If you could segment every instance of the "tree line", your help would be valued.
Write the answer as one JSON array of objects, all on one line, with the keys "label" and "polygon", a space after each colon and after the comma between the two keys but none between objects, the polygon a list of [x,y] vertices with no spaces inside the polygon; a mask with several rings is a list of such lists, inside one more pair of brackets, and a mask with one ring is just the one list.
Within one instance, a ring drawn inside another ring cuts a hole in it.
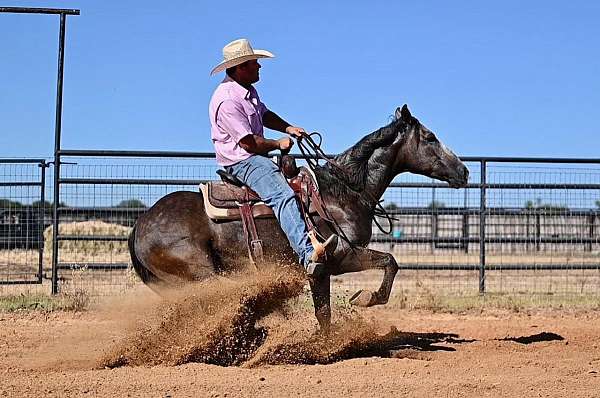
[{"label": "tree line", "polygon": [[[0,209],[9,209],[32,208],[36,208],[43,207],[46,209],[51,209],[53,206],[53,202],[40,200],[32,202],[30,205],[21,203],[22,202],[6,199],[0,199]],[[142,201],[138,199],[127,199],[119,202],[115,207],[120,208],[147,208],[146,204]],[[59,202],[59,207],[69,207],[65,202]]]},{"label": "tree line", "polygon": [[[568,206],[560,204],[544,203],[541,198],[537,198],[534,200],[530,200],[526,201],[523,207],[527,209],[537,209],[554,211],[559,210],[567,210],[570,208]],[[426,207],[430,209],[441,208],[445,208],[446,206],[444,202],[436,200],[430,202]],[[394,202],[390,202],[383,207],[389,211],[399,210],[401,207]],[[595,200],[595,206],[600,209],[600,200]]]}]

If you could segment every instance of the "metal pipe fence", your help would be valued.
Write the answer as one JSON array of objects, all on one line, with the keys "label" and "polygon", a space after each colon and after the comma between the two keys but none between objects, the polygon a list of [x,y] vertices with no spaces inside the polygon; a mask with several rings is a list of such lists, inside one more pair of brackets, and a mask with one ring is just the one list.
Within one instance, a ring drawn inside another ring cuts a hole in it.
[{"label": "metal pipe fence", "polygon": [[[54,189],[53,223],[54,230],[58,230],[58,224],[57,205],[59,201],[59,184],[57,179],[60,174],[60,159],[59,152],[61,148],[62,117],[63,101],[64,66],[67,16],[76,16],[80,15],[80,10],[75,9],[42,8],[24,7],[0,7],[0,13],[13,14],[36,14],[59,15],[59,28],[57,58],[57,76],[56,89],[55,112],[54,135],[55,140],[54,161]],[[55,264],[56,266],[57,261],[55,257],[58,252],[56,245],[58,240],[53,239],[53,246],[52,273],[53,282],[52,285],[52,293],[58,293],[55,289],[57,285]]]},{"label": "metal pipe fence", "polygon": [[[598,256],[598,207],[595,201],[600,199],[600,160],[585,159],[497,158],[463,157],[471,171],[471,183],[464,189],[455,190],[426,178],[412,175],[400,175],[384,194],[384,204],[395,218],[391,237],[374,231],[371,247],[393,253],[400,267],[398,283],[408,280],[415,285],[427,284],[446,294],[509,293],[561,294],[600,293],[600,260]],[[57,250],[55,270],[56,291],[74,284],[79,278],[99,292],[125,289],[136,280],[131,272],[126,244],[127,235],[137,216],[161,197],[176,190],[197,190],[198,183],[217,178],[213,153],[98,151],[60,150],[62,169],[58,179],[61,205],[57,209],[59,229],[56,239]],[[358,287],[365,282],[360,275],[339,277],[344,286]],[[372,277],[369,283],[378,284],[378,277]],[[409,293],[411,286],[401,286]]]},{"label": "metal pipe fence", "polygon": [[43,258],[44,242],[43,235],[44,225],[50,222],[49,217],[49,209],[44,200],[46,183],[45,179],[47,164],[44,159],[0,159],[0,285],[35,284],[42,284],[43,270]]},{"label": "metal pipe fence", "polygon": [[[425,288],[444,295],[475,295],[483,293],[518,293],[546,295],[600,294],[600,254],[598,224],[600,209],[600,160],[584,159],[549,159],[464,157],[471,172],[471,183],[465,188],[456,190],[424,177],[404,173],[393,182],[383,196],[384,206],[394,218],[391,235],[383,235],[374,228],[371,246],[394,254],[400,267],[395,289],[403,294],[417,294]],[[216,179],[214,153],[95,151],[74,151],[60,150],[61,174],[54,178],[58,185],[52,187],[57,200],[56,217],[46,211],[38,241],[41,249],[39,268],[28,281],[42,282],[42,276],[51,277],[53,292],[82,288],[99,295],[123,291],[139,283],[131,268],[126,242],[128,234],[138,216],[161,197],[176,190],[196,190],[200,182]],[[333,281],[345,289],[377,287],[381,279],[375,272],[337,277]],[[12,188],[27,181],[7,178],[4,172],[0,186],[11,184]],[[45,178],[43,173],[35,178],[36,198],[44,196],[39,178]],[[11,197],[25,203],[32,201],[29,197],[15,197]],[[57,234],[50,224],[58,225]]]}]

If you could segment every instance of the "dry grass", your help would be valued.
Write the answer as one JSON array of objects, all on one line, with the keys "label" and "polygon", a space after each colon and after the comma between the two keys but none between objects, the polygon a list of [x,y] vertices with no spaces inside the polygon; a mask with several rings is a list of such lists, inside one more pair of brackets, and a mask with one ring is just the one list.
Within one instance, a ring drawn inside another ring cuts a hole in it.
[{"label": "dry grass", "polygon": [[436,313],[448,313],[481,312],[492,310],[505,310],[516,313],[543,310],[596,311],[600,310],[600,297],[592,295],[565,295],[561,296],[528,294],[524,295],[514,294],[496,294],[490,293],[483,295],[457,296],[443,296],[425,292],[424,296],[407,296],[400,294],[393,295],[387,306],[393,308],[430,311]]},{"label": "dry grass", "polygon": [[[596,264],[600,263],[600,255],[588,252],[557,253],[549,252],[533,252],[516,254],[489,252],[486,255],[486,264],[521,264],[534,266],[538,264],[574,265],[579,264]],[[480,260],[478,251],[471,254],[457,253],[448,254],[443,252],[441,253],[394,253],[395,258],[399,263],[406,264],[437,264],[444,265],[461,264],[478,265]]]},{"label": "dry grass", "polygon": [[[75,254],[75,256],[86,256],[86,258],[102,256],[106,257],[108,253],[110,258],[124,255],[129,256],[126,241],[115,242],[113,241],[59,241],[59,252],[62,256],[66,254]],[[95,235],[102,236],[110,236],[127,237],[132,228],[114,224],[108,223],[101,221],[86,221],[84,222],[62,223],[59,226],[59,234],[64,235],[89,236]],[[44,238],[45,246],[44,255],[51,257],[52,253],[52,244],[53,226],[49,226],[44,232]]]},{"label": "dry grass", "polygon": [[29,311],[40,311],[44,312],[65,311],[69,311],[78,312],[86,310],[91,302],[90,296],[85,291],[80,291],[76,294],[64,294],[56,296],[52,296],[45,294],[16,294],[4,296],[0,296],[0,312]]},{"label": "dry grass", "polygon": [[[545,308],[600,309],[600,270],[562,270],[560,271],[495,271],[486,273],[486,294],[479,296],[478,271],[400,271],[397,275],[388,305],[399,309],[421,309],[436,312],[455,312],[493,308],[510,310],[516,312],[528,309]],[[338,301],[343,301],[359,289],[378,290],[382,280],[382,272],[371,271],[334,277],[331,290]]]},{"label": "dry grass", "polygon": [[[543,310],[572,310],[595,311],[600,310],[600,288],[590,293],[560,292],[527,291],[526,288],[501,292],[492,290],[484,295],[478,295],[477,280],[472,280],[473,275],[466,273],[460,276],[470,280],[454,281],[456,285],[445,285],[441,282],[442,278],[415,272],[405,273],[397,277],[387,308],[430,311],[436,313],[482,312],[492,310],[505,310],[516,313]],[[55,298],[47,295],[51,286],[47,281],[42,285],[0,286],[0,311],[13,310],[37,310],[48,311],[63,310],[76,311],[84,309],[104,297],[119,295],[137,289],[147,289],[131,270],[106,273],[82,269],[63,271],[66,278],[60,284],[62,294]],[[332,302],[336,309],[350,309],[348,298],[359,289],[377,290],[381,281],[379,273],[373,272],[366,275],[356,274],[333,278],[332,287]],[[304,307],[312,307],[312,302],[307,286],[305,293],[297,303]]]},{"label": "dry grass", "polygon": [[[399,308],[424,309],[435,311],[457,311],[482,308],[501,308],[517,311],[525,308],[546,307],[574,307],[597,308],[600,295],[600,270],[566,270],[542,271],[533,269],[536,264],[594,264],[600,261],[598,252],[572,252],[532,251],[520,254],[490,251],[487,256],[487,264],[530,264],[533,270],[509,271],[486,271],[486,296],[478,296],[478,271],[468,270],[445,271],[403,270],[398,273],[389,305]],[[130,263],[127,242],[79,241],[61,241],[59,262],[78,265],[74,269],[60,271],[60,291],[77,301],[85,301],[87,297],[107,296],[124,293],[141,284],[133,270],[94,271],[87,269],[86,264],[97,263]],[[391,250],[400,264],[438,264],[443,265],[479,263],[479,252],[465,253],[459,250],[415,251],[398,251],[401,245]],[[0,277],[33,279],[37,271],[38,252],[33,250],[0,250]],[[338,305],[345,305],[349,296],[359,289],[378,290],[383,275],[377,271],[346,275],[333,278],[333,289]],[[130,228],[98,221],[60,224],[61,234],[84,236],[95,235],[128,236]],[[15,286],[0,286],[0,295],[33,295],[50,292],[48,280],[41,285]],[[50,277],[52,227],[45,231],[44,271]],[[389,250],[388,245],[374,245],[379,250]]]}]

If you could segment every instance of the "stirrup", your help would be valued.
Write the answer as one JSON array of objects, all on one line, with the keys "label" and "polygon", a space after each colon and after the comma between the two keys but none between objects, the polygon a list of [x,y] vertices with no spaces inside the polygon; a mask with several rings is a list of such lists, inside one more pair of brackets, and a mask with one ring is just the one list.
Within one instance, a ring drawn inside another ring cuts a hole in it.
[{"label": "stirrup", "polygon": [[311,262],[316,263],[321,263],[326,262],[332,256],[335,251],[337,247],[338,239],[338,235],[334,234],[330,235],[324,243],[318,242],[314,231],[310,231],[308,235],[311,241],[314,250],[311,256]]}]

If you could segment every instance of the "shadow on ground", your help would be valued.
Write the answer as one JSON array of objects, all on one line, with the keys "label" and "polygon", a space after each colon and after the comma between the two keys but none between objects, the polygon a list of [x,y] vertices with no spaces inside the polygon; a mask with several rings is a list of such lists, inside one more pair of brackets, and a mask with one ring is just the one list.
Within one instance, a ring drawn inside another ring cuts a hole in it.
[{"label": "shadow on ground", "polygon": [[473,342],[477,340],[460,339],[458,335],[453,333],[423,333],[403,332],[393,328],[388,333],[381,335],[376,333],[364,324],[357,324],[347,323],[327,334],[315,334],[309,338],[294,342],[294,339],[287,336],[279,342],[268,341],[257,352],[253,359],[246,366],[285,364],[328,364],[348,359],[369,357],[396,358],[405,357],[404,352],[410,353],[428,351],[456,351],[453,345]]},{"label": "shadow on ground", "polygon": [[557,334],[549,332],[542,332],[540,333],[528,336],[514,337],[508,337],[500,339],[495,339],[501,341],[510,341],[515,342],[526,345],[529,344],[540,342],[557,341],[561,341],[565,339]]}]

